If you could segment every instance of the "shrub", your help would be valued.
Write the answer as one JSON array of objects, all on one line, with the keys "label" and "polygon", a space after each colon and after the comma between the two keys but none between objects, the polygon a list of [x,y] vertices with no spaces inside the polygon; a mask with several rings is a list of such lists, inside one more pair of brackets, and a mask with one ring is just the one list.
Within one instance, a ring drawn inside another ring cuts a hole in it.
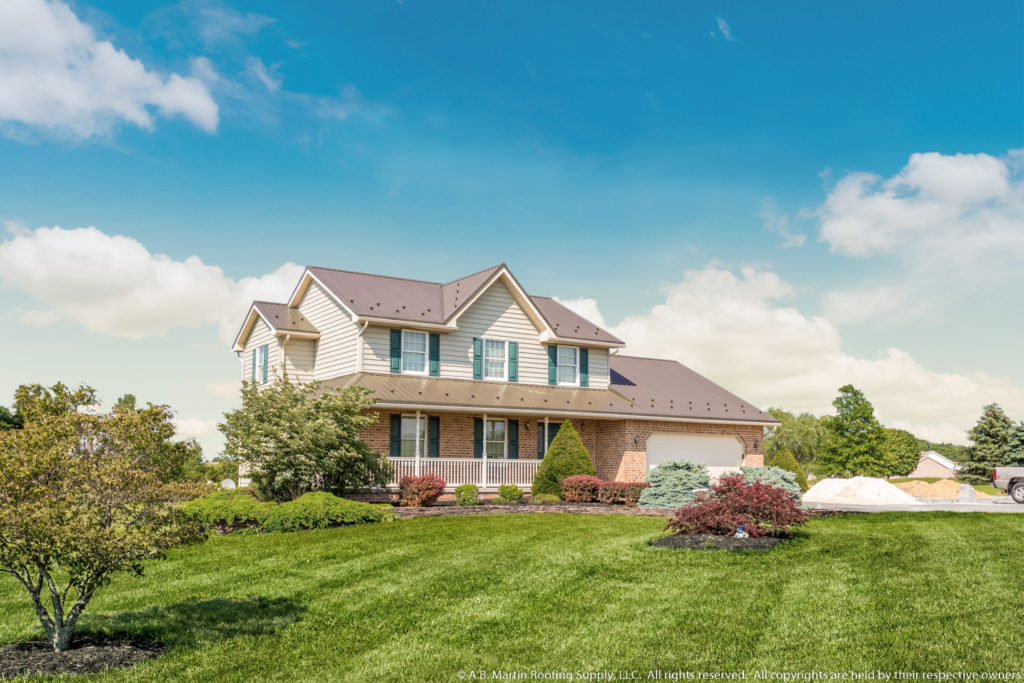
[{"label": "shrub", "polygon": [[517,501],[512,501],[502,496],[497,496],[489,501],[490,504],[501,505],[512,503]]},{"label": "shrub", "polygon": [[512,502],[520,500],[523,496],[523,491],[516,484],[503,484],[498,487],[499,497],[504,499],[504,502]]},{"label": "shrub", "polygon": [[740,468],[745,480],[749,483],[756,481],[782,489],[799,498],[801,490],[793,472],[775,466],[763,467],[756,467],[744,466]]},{"label": "shrub", "polygon": [[614,504],[621,503],[628,507],[636,507],[643,491],[652,485],[645,482],[624,482],[612,481],[602,483],[600,487],[598,498],[599,502],[609,504]]},{"label": "shrub", "polygon": [[186,503],[182,507],[184,512],[223,532],[228,532],[261,524],[273,506],[272,503],[258,501],[246,492],[236,491],[217,491]]},{"label": "shrub", "polygon": [[446,485],[446,481],[437,475],[427,474],[418,476],[407,476],[402,478],[399,485],[400,499],[400,505],[407,507],[425,507],[433,505],[443,492]]},{"label": "shrub", "polygon": [[800,493],[807,492],[809,485],[805,473],[791,452],[788,448],[782,447],[776,451],[776,453],[769,465],[778,468],[788,471],[794,474],[795,482],[799,488]]},{"label": "shrub", "polygon": [[479,487],[471,483],[465,483],[455,487],[455,499],[456,505],[463,506],[472,506],[480,503],[479,492]]},{"label": "shrub", "polygon": [[561,495],[564,500],[572,502],[576,502],[589,503],[598,501],[602,483],[596,476],[588,475],[574,475],[564,478],[560,485]]},{"label": "shrub", "polygon": [[381,507],[345,499],[323,491],[307,493],[295,500],[277,505],[272,508],[263,523],[264,528],[269,531],[292,531],[333,527],[383,521],[389,518],[389,513]]},{"label": "shrub", "polygon": [[533,495],[544,494],[559,496],[561,492],[560,485],[565,478],[575,475],[596,475],[596,470],[584,445],[570,420],[566,420],[558,431],[537,471],[531,490]]},{"label": "shrub", "polygon": [[562,501],[559,496],[551,494],[541,494],[533,495],[530,502],[537,505],[546,504],[556,504]]},{"label": "shrub", "polygon": [[800,507],[798,498],[782,488],[757,481],[750,482],[745,480],[743,475],[733,474],[721,478],[710,491],[698,493],[693,504],[682,506],[665,528],[675,533],[727,535],[733,534],[738,526],[744,526],[750,537],[775,536],[790,536],[795,528],[806,521],[807,515]]},{"label": "shrub", "polygon": [[692,501],[694,496],[694,490],[708,488],[710,484],[710,478],[705,465],[683,461],[662,462],[647,474],[646,481],[651,486],[642,491],[638,503],[641,508],[677,508]]}]

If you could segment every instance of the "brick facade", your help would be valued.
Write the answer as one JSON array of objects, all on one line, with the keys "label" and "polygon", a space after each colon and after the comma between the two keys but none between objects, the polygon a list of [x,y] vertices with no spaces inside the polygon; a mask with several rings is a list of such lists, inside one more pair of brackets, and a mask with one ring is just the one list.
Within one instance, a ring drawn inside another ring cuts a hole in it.
[{"label": "brick facade", "polygon": [[[604,420],[583,419],[572,420],[592,458],[599,477],[607,480],[642,481],[646,473],[646,440],[653,433],[676,433],[732,435],[742,439],[744,446],[743,465],[759,466],[763,464],[763,428],[756,425],[736,425],[713,423],[687,423],[650,420]],[[459,413],[432,413],[440,415],[440,457],[473,458],[473,419],[479,415]],[[518,419],[520,425],[518,458],[523,459],[537,459],[537,422],[543,422],[543,418],[504,415],[488,413],[488,417]],[[380,410],[378,422],[362,431],[361,437],[373,450],[388,455],[390,448],[390,415],[398,411]]]}]

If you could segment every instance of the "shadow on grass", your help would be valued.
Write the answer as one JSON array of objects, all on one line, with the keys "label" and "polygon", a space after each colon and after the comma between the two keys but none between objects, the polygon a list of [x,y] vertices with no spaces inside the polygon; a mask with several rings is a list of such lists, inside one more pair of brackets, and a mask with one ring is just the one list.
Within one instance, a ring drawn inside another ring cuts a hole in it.
[{"label": "shadow on grass", "polygon": [[260,636],[269,635],[297,621],[304,610],[300,603],[290,599],[250,596],[245,598],[227,598],[191,599],[165,606],[156,606],[137,611],[83,616],[81,632],[97,634],[129,634],[135,637],[148,637],[170,646],[193,646],[241,636]]}]

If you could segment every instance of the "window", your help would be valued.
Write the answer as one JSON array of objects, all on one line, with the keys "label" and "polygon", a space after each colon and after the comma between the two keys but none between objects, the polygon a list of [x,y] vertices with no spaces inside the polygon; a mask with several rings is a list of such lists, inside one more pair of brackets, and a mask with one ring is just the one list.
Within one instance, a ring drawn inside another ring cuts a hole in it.
[{"label": "window", "polygon": [[507,342],[502,340],[496,340],[484,339],[484,379],[490,379],[507,380]]},{"label": "window", "polygon": [[488,419],[485,426],[484,443],[486,458],[506,458],[506,424],[504,420],[492,420]]},{"label": "window", "polygon": [[557,350],[557,380],[559,385],[570,385],[574,386],[578,385],[578,349],[574,347],[567,347],[559,346]]},{"label": "window", "polygon": [[[400,453],[401,457],[415,457],[416,453],[416,416],[402,416],[401,423],[401,449]],[[425,415],[419,418],[420,426],[420,457],[427,457],[427,423]]]},{"label": "window", "polygon": [[260,383],[265,383],[268,378],[267,368],[268,364],[268,357],[269,345],[262,345],[256,348],[255,361],[253,369],[253,381]]},{"label": "window", "polygon": [[419,374],[427,374],[427,333],[405,330],[402,333],[402,373]]}]

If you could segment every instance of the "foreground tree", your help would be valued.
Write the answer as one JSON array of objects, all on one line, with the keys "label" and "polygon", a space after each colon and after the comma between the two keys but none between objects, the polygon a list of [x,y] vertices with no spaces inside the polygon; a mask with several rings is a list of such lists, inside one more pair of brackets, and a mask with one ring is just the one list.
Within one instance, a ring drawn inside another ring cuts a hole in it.
[{"label": "foreground tree", "polygon": [[391,464],[358,438],[361,430],[376,422],[377,416],[366,412],[372,405],[369,390],[359,387],[341,389],[325,387],[322,383],[293,383],[281,377],[272,385],[261,388],[255,383],[242,383],[242,408],[225,414],[225,422],[217,426],[226,437],[225,452],[250,467],[249,474],[258,493],[266,499],[281,501],[294,500],[310,490],[328,489],[339,493],[362,487],[386,484],[392,472]]},{"label": "foreground tree", "polygon": [[784,410],[772,408],[768,412],[781,422],[780,426],[764,437],[764,446],[766,461],[774,459],[780,450],[788,450],[799,464],[808,465],[816,460],[824,446],[827,430],[822,420],[810,413],[802,413],[797,416]]},{"label": "foreground tree", "polygon": [[827,420],[827,438],[819,460],[819,469],[824,475],[884,477],[888,475],[890,471],[885,444],[884,430],[874,415],[873,407],[861,391],[850,385],[841,386],[839,395],[833,402],[838,414]]},{"label": "foreground tree", "polygon": [[907,476],[915,469],[920,458],[919,440],[915,436],[904,430],[889,428],[885,428],[884,432],[889,472],[887,476]]},{"label": "foreground tree", "polygon": [[958,479],[968,483],[984,483],[992,481],[992,472],[993,468],[1007,465],[1007,454],[1013,423],[1000,406],[994,403],[985,406],[982,414],[977,423],[968,433],[968,437],[972,444],[967,450]]},{"label": "foreground tree", "polygon": [[566,477],[577,475],[596,475],[596,469],[582,440],[570,420],[565,420],[547,450],[535,476],[531,489],[532,496],[544,494],[553,495],[561,497],[561,483]]},{"label": "foreground tree", "polygon": [[68,649],[77,621],[95,593],[118,570],[141,574],[144,560],[161,557],[167,548],[201,540],[201,528],[179,511],[176,504],[196,494],[195,489],[174,482],[170,473],[183,451],[168,440],[175,434],[167,406],[151,406],[131,413],[117,408],[106,415],[97,411],[94,391],[85,385],[73,391],[61,383],[48,388],[37,385],[19,387],[16,397],[25,422],[23,429],[0,432],[0,570],[14,576],[28,592],[39,621],[52,647],[59,652]]}]

